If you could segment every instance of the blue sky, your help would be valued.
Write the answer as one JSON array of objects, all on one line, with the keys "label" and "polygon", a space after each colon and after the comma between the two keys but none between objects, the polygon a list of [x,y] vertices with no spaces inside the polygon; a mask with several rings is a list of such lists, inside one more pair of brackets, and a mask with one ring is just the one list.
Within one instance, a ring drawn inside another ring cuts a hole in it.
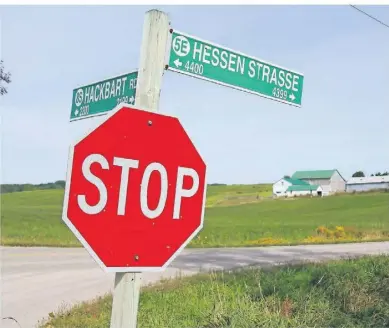
[{"label": "blue sky", "polygon": [[[368,173],[389,169],[389,152],[387,148],[389,137],[389,108],[388,104],[389,76],[389,30],[347,6],[158,6],[169,14],[173,28],[300,72],[305,75],[302,107],[298,108],[172,72],[166,72],[162,87],[160,109],[162,113],[178,116],[208,165],[208,182],[241,183],[270,182],[301,169],[338,169],[346,179],[359,168]],[[13,79],[7,95],[1,98],[2,158],[2,183],[41,183],[65,178],[69,143],[102,119],[98,118],[69,123],[72,91],[75,87],[129,72],[138,66],[144,13],[152,6],[68,6],[4,7],[0,8],[1,26],[1,55]],[[389,22],[389,6],[360,7],[384,21]]]}]

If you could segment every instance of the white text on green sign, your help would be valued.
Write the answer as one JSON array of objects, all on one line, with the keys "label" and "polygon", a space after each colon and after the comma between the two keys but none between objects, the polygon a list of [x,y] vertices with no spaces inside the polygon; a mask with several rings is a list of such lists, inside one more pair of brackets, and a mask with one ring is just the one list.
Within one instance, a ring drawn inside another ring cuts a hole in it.
[{"label": "white text on green sign", "polygon": [[105,114],[114,108],[120,103],[124,102],[125,103],[133,104],[135,100],[136,87],[138,72],[137,71],[81,87],[73,90],[72,107],[70,121],[74,120],[89,117]]},{"label": "white text on green sign", "polygon": [[301,106],[304,75],[301,74],[240,53],[212,43],[205,41],[199,39],[177,31],[173,31],[168,68],[171,70],[248,92],[297,106]]}]

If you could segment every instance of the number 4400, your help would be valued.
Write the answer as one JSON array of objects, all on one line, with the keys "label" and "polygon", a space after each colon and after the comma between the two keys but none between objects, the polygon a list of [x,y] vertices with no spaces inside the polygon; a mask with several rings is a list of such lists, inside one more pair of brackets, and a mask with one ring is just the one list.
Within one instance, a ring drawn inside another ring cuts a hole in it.
[{"label": "number 4400", "polygon": [[188,61],[187,61],[185,65],[185,69],[193,73],[202,75],[204,70],[203,65],[201,64],[196,63]]},{"label": "number 4400", "polygon": [[274,88],[272,92],[272,95],[277,98],[284,99],[286,100],[287,98],[287,90],[284,91],[284,90],[278,88]]}]

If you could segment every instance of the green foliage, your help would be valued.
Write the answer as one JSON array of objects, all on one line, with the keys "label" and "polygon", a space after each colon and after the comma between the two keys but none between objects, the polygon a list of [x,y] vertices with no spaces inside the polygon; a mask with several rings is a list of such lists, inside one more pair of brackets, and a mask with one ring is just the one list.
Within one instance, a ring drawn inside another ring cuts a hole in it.
[{"label": "green foliage", "polygon": [[373,174],[370,176],[388,176],[389,174],[389,172],[386,171],[382,173],[380,172],[378,172],[373,175]]},{"label": "green foliage", "polygon": [[355,172],[352,176],[353,177],[365,177],[365,175],[363,171],[359,171]]},{"label": "green foliage", "polygon": [[5,83],[7,84],[11,83],[11,73],[9,72],[5,72],[4,68],[4,64],[3,60],[0,60],[0,95],[2,96],[8,93],[7,89],[4,85]]},{"label": "green foliage", "polygon": [[[180,328],[184,327],[209,328],[250,328],[254,327],[273,328],[341,327],[346,328],[373,328],[389,326],[389,256],[374,256],[318,264],[300,265],[263,270],[256,268],[246,269],[229,273],[205,274],[168,281],[159,285],[143,289],[140,298],[138,321],[138,328]],[[78,305],[69,311],[60,312],[53,315],[49,322],[40,326],[46,328],[53,327],[92,328],[109,327],[111,311],[112,297],[108,295],[91,302]]]},{"label": "green foliage", "polygon": [[57,182],[52,183],[30,184],[4,184],[0,185],[1,190],[0,193],[9,193],[15,192],[30,191],[37,190],[58,189],[64,189],[65,185],[65,181],[61,180],[55,181]]}]

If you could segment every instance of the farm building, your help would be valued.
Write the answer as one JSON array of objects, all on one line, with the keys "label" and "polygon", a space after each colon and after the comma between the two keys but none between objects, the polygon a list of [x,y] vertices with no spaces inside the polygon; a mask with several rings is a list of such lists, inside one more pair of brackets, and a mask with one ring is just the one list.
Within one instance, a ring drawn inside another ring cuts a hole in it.
[{"label": "farm building", "polygon": [[308,186],[310,185],[306,182],[301,180],[284,177],[275,183],[273,185],[273,195],[277,196],[278,197],[286,196],[288,188],[292,186],[304,185]]},{"label": "farm building", "polygon": [[374,190],[383,189],[389,189],[389,176],[375,176],[371,177],[359,177],[351,178],[347,181],[346,186],[346,191],[349,192],[354,192],[352,191],[358,192]]},{"label": "farm building", "polygon": [[289,186],[287,190],[286,191],[287,197],[292,197],[309,195],[322,197],[323,190],[322,187],[318,185],[313,185],[307,184],[305,185],[295,185]]},{"label": "farm building", "polygon": [[292,175],[292,179],[296,179],[304,181],[312,185],[316,185],[322,187],[322,195],[328,195],[337,192],[344,192],[346,189],[346,182],[345,180],[336,169],[331,170],[326,170],[304,171],[297,171]]}]

